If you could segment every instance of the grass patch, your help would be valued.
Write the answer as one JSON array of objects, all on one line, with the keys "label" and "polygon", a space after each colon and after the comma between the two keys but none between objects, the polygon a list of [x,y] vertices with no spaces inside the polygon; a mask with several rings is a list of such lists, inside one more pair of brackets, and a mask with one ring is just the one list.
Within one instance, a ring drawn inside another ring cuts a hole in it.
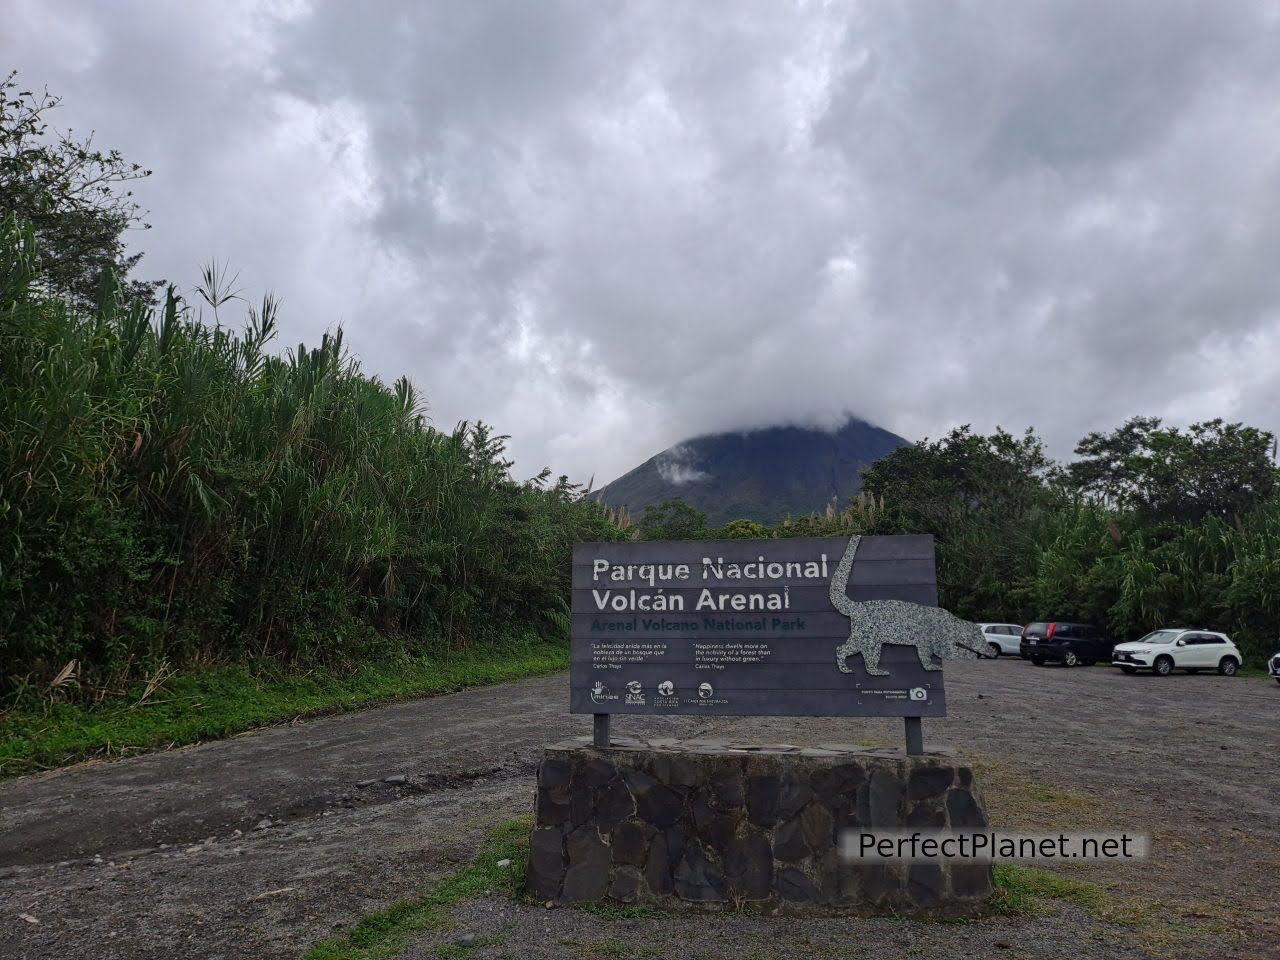
[{"label": "grass patch", "polygon": [[970,756],[970,763],[980,784],[991,815],[1005,826],[1041,829],[1057,825],[1076,828],[1095,820],[1101,815],[1102,806],[1095,798],[1065,790],[1030,779],[1019,769],[1001,760],[985,755]]},{"label": "grass patch", "polygon": [[[347,933],[317,943],[304,955],[304,960],[370,960],[395,956],[401,952],[412,934],[428,930],[447,930],[453,925],[448,908],[482,893],[497,890],[516,898],[523,897],[523,882],[528,854],[528,838],[532,825],[532,817],[523,817],[499,824],[488,832],[472,863],[442,880],[418,898],[399,901],[385,910],[365,916]],[[435,954],[442,957],[462,956],[469,949],[453,943],[439,947]],[[512,861],[507,867],[497,867],[498,862],[505,859]],[[484,945],[478,939],[475,946]]]},{"label": "grass patch", "polygon": [[1108,923],[1141,924],[1147,920],[1149,912],[1134,900],[1115,897],[1099,884],[1065,876],[1040,869],[1004,863],[994,865],[995,890],[991,902],[994,912],[1007,915],[1032,915],[1045,911],[1045,900],[1070,903],[1083,909],[1096,920]]},{"label": "grass patch", "polygon": [[1043,900],[1050,899],[1071,902],[1086,907],[1097,904],[1102,891],[1096,885],[1054,874],[1046,871],[1009,864],[995,864],[994,869],[995,893],[992,901],[998,912],[1019,915],[1035,914],[1044,910]]},{"label": "grass patch", "polygon": [[1087,796],[1057,789],[1046,785],[1030,781],[1023,781],[1015,784],[1014,789],[1020,796],[1047,811],[1064,813],[1083,812],[1095,809],[1099,806],[1096,800]]},{"label": "grass patch", "polygon": [[243,665],[225,665],[182,672],[170,678],[143,700],[146,684],[139,685],[120,697],[89,706],[58,702],[12,708],[0,714],[0,777],[14,776],[86,760],[222,738],[254,728],[406,698],[439,694],[470,687],[504,682],[559,671],[568,666],[568,649],[559,645],[492,645],[421,657],[406,656],[368,662],[352,670],[312,670],[300,676],[283,670],[253,671]]},{"label": "grass patch", "polygon": [[1273,680],[1266,667],[1265,662],[1261,665],[1244,664],[1239,667],[1236,676],[1257,679]]}]

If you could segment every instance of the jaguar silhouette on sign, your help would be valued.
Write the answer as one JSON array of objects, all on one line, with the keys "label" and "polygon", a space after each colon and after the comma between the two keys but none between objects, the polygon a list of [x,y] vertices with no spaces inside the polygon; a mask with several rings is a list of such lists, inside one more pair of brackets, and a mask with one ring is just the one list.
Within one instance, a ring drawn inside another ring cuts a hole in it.
[{"label": "jaguar silhouette on sign", "polygon": [[897,600],[875,600],[853,601],[847,596],[847,584],[861,536],[850,536],[849,544],[832,580],[830,594],[832,605],[850,619],[849,639],[836,650],[837,667],[844,673],[852,672],[846,660],[854,654],[861,654],[865,673],[875,676],[888,676],[889,672],[878,667],[884,643],[914,646],[922,668],[928,671],[942,671],[942,659],[974,659],[985,655],[980,652],[987,643],[978,625],[961,619],[939,607],[929,607]]}]

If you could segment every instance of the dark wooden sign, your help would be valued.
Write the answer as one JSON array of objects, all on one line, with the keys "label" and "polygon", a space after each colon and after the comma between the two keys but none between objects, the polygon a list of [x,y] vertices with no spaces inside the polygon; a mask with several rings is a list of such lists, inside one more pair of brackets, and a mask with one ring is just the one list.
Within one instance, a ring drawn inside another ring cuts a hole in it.
[{"label": "dark wooden sign", "polygon": [[755,540],[583,543],[573,553],[571,713],[927,717],[946,715],[940,662],[929,650],[931,625],[950,617],[936,608],[937,596],[933,538],[924,536]]}]

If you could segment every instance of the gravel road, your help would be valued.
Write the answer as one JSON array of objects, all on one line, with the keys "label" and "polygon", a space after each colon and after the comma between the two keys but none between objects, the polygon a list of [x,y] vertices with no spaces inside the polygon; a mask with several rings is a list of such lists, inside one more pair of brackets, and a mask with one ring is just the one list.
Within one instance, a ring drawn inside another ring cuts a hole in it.
[{"label": "gravel road", "polygon": [[[218,742],[0,783],[0,958],[298,958],[313,942],[457,869],[489,825],[529,811],[540,747],[589,729],[589,719],[566,715],[567,677],[560,675],[270,729]],[[434,957],[464,930],[482,938],[475,957],[687,956],[693,943],[699,957],[909,957],[935,954],[1024,957],[1280,957],[1280,847],[1275,810],[1280,796],[1280,687],[1260,680],[1211,676],[1126,677],[1108,668],[1036,668],[1018,659],[948,665],[949,718],[926,722],[926,741],[960,750],[975,760],[994,825],[1016,829],[1123,828],[1153,835],[1154,855],[1141,865],[1072,864],[1062,871],[1102,884],[1118,906],[1146,919],[1136,924],[1096,918],[1069,904],[1038,918],[994,918],[963,926],[894,920],[804,919],[718,913],[609,921],[582,911],[524,907],[491,895],[457,907],[454,932],[423,937],[406,955]],[[619,718],[618,733],[642,736],[717,736],[801,744],[839,741],[896,746],[901,722],[870,720]]]}]

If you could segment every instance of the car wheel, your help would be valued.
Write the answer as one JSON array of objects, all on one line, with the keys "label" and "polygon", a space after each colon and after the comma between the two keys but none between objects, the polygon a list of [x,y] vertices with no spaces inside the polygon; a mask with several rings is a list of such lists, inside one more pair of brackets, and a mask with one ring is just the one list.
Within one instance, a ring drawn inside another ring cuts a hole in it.
[{"label": "car wheel", "polygon": [[1121,666],[1120,670],[1125,674],[1131,675],[1136,673],[1136,668],[1131,666]]},{"label": "car wheel", "polygon": [[993,658],[1000,658],[1002,651],[998,644],[993,642],[988,644],[989,652]]},{"label": "car wheel", "polygon": [[1165,656],[1160,656],[1155,661],[1152,668],[1155,675],[1164,676],[1170,675],[1174,666],[1172,658]]},{"label": "car wheel", "polygon": [[1065,652],[1062,662],[1065,667],[1074,667],[1080,664],[1080,661],[1077,655],[1074,651],[1069,650]]},{"label": "car wheel", "polygon": [[1031,661],[1034,666],[1039,667],[1044,665],[1044,659],[1039,657],[1030,657]]},{"label": "car wheel", "polygon": [[1218,666],[1218,674],[1225,676],[1232,676],[1236,674],[1240,663],[1232,657],[1224,657],[1220,662]]},{"label": "car wheel", "polygon": [[1275,677],[1277,684],[1280,684],[1280,677]]}]

